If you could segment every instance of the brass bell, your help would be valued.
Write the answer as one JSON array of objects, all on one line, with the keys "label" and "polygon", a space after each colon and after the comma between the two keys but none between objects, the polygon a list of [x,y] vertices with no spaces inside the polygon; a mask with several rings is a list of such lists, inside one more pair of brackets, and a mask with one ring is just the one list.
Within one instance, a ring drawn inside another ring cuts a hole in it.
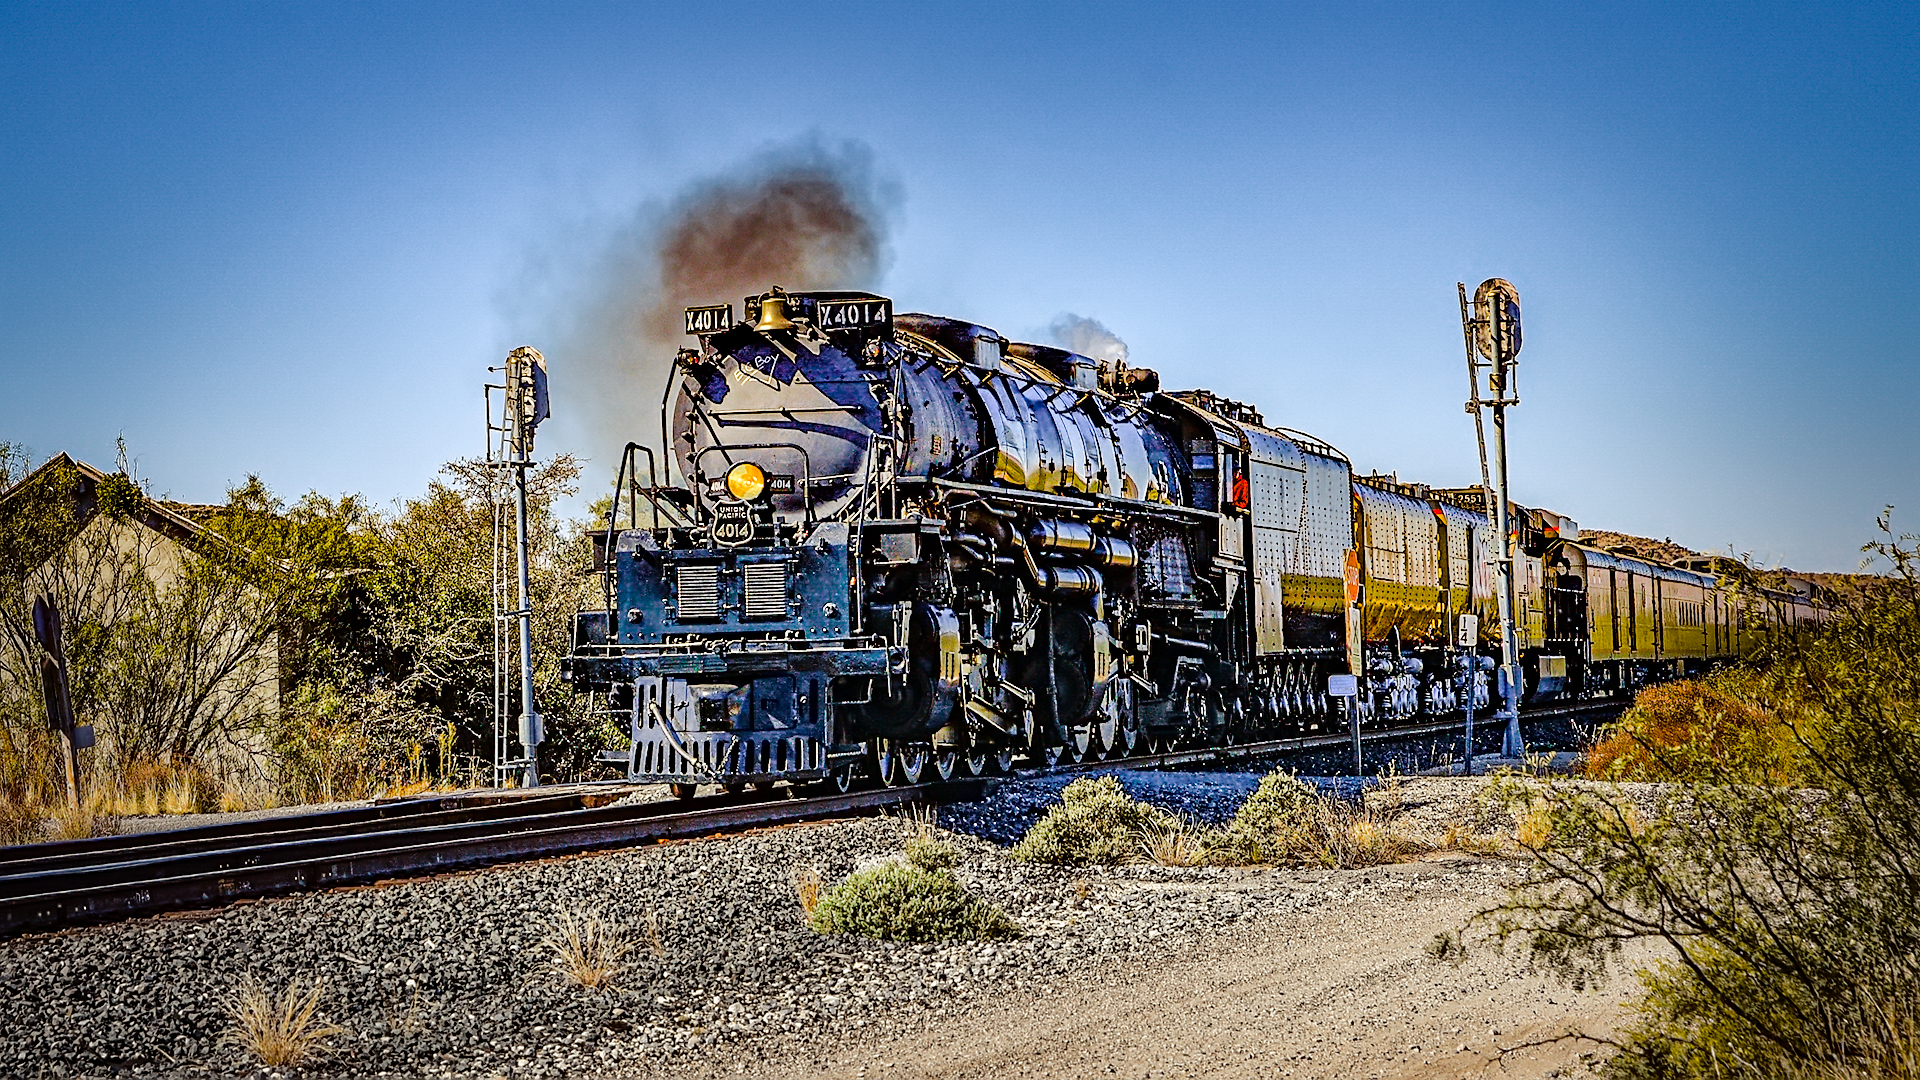
[{"label": "brass bell", "polygon": [[787,297],[783,290],[776,287],[760,299],[758,318],[754,328],[761,333],[772,331],[791,331],[797,326],[787,315]]}]

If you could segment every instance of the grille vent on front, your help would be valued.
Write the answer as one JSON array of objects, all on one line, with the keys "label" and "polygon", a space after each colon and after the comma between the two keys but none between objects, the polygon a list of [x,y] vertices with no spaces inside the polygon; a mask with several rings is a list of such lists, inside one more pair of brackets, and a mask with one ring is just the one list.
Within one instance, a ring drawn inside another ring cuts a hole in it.
[{"label": "grille vent on front", "polygon": [[747,563],[743,568],[743,617],[747,619],[785,619],[788,612],[787,583],[787,565],[783,562]]},{"label": "grille vent on front", "polygon": [[679,621],[712,621],[721,619],[720,581],[720,567],[713,564],[681,564],[677,571],[677,614]]}]

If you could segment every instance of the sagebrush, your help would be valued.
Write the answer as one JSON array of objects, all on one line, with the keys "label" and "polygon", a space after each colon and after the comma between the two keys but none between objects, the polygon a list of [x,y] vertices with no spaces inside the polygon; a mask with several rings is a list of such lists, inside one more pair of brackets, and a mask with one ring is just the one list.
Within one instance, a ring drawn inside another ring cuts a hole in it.
[{"label": "sagebrush", "polygon": [[807,917],[809,925],[820,933],[912,942],[930,942],[1011,937],[1020,933],[1018,925],[997,906],[973,894],[945,868],[928,869],[911,862],[888,860],[856,871],[845,880],[822,892]]},{"label": "sagebrush", "polygon": [[1050,809],[1009,852],[1017,860],[1072,866],[1115,865],[1139,860],[1143,838],[1151,831],[1163,832],[1186,827],[1177,816],[1129,797],[1113,776],[1074,780],[1062,792],[1062,804]]}]

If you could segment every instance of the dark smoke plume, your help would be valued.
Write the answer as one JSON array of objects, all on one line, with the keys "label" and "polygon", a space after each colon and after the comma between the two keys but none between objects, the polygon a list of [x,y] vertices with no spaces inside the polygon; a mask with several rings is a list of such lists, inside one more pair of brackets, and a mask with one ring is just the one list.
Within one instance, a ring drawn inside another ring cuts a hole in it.
[{"label": "dark smoke plume", "polygon": [[1060,347],[1098,361],[1125,361],[1128,357],[1128,348],[1125,342],[1097,320],[1071,313],[1063,313],[1054,320],[1049,329],[1054,344]]},{"label": "dark smoke plume", "polygon": [[779,285],[789,290],[878,287],[889,256],[887,242],[890,220],[900,199],[896,187],[875,178],[870,150],[852,141],[833,148],[810,141],[770,150],[731,172],[695,182],[666,205],[645,207],[610,247],[600,278],[568,344],[565,369],[556,368],[555,386],[566,388],[569,409],[584,427],[589,453],[598,458],[630,440],[658,446],[660,399],[675,351],[697,343],[682,333],[684,307],[732,302],[739,318],[743,297]]}]

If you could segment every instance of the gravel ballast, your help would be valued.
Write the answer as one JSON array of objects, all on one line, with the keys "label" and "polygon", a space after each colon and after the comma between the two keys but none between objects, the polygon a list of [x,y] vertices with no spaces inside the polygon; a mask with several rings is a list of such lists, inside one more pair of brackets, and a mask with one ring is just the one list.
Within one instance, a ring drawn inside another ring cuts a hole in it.
[{"label": "gravel ballast", "polygon": [[[1007,910],[1024,931],[1015,941],[918,946],[824,937],[806,928],[792,881],[810,869],[832,884],[862,864],[899,854],[910,828],[895,818],[807,825],[281,899],[0,943],[0,1076],[245,1075],[248,1061],[223,1039],[226,995],[249,973],[271,988],[322,978],[325,1016],[345,1029],[329,1058],[302,1074],[327,1076],[536,1077],[702,1072],[936,1021],[944,1012],[1011,992],[1046,993],[1055,980],[1108,963],[1182,949],[1256,919],[1279,918],[1390,888],[1452,888],[1497,896],[1512,867],[1468,857],[1432,864],[1418,886],[1394,868],[1347,872],[1140,866],[1074,870],[1012,862],[998,845],[1018,837],[1066,781],[1009,781],[986,803],[942,809],[941,824],[956,831],[960,880]],[[625,927],[636,946],[615,990],[587,991],[561,979],[538,944],[568,912],[605,915]],[[1200,820],[1223,821],[1258,781],[1258,774],[1121,774],[1130,793]],[[1432,779],[1407,785],[1435,818],[1478,782]]]}]

